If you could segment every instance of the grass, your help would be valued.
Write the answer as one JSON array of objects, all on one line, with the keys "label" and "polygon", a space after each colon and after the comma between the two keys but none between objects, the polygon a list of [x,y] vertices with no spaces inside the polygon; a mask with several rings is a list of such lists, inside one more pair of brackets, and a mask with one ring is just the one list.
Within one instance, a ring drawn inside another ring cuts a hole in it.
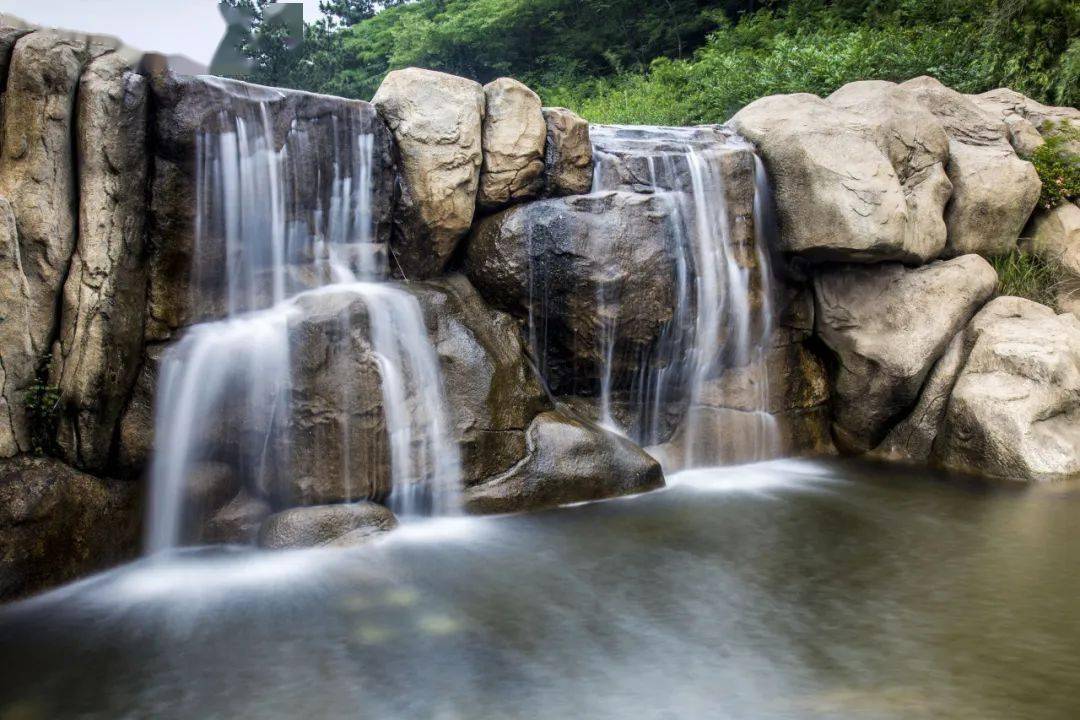
[{"label": "grass", "polygon": [[1010,254],[991,259],[991,262],[998,274],[998,294],[1023,297],[1045,305],[1054,306],[1056,293],[1066,280],[1064,271],[1058,264],[1015,249]]}]

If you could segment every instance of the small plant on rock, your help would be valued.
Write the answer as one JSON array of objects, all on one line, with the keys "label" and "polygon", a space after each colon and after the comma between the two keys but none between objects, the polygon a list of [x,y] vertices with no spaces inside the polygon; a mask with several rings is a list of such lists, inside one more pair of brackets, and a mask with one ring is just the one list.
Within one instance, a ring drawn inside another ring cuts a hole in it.
[{"label": "small plant on rock", "polygon": [[994,258],[991,262],[999,276],[998,291],[999,295],[1023,297],[1045,305],[1053,306],[1057,291],[1065,279],[1063,271],[1059,264],[1017,249],[1006,255]]},{"label": "small plant on rock", "polygon": [[1038,207],[1050,210],[1066,202],[1076,202],[1080,197],[1080,156],[1076,150],[1080,145],[1080,128],[1065,120],[1046,128],[1043,132],[1045,143],[1034,151],[1028,159],[1035,167],[1042,182],[1042,188]]},{"label": "small plant on rock", "polygon": [[37,369],[34,380],[27,389],[24,398],[32,454],[40,456],[57,454],[58,449],[56,438],[56,431],[60,402],[60,392],[58,386],[48,384],[49,368],[52,355],[46,354],[41,360]]}]

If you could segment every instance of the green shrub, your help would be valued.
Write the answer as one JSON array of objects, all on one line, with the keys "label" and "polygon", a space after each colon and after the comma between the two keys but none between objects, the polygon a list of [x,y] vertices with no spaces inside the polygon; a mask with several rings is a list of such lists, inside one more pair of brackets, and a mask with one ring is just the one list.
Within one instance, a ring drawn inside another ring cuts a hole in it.
[{"label": "green shrub", "polygon": [[1039,206],[1048,210],[1067,202],[1074,202],[1080,199],[1080,157],[1074,148],[1080,147],[1080,129],[1067,121],[1063,121],[1059,124],[1043,129],[1043,134],[1046,140],[1045,144],[1041,146],[1028,158],[1034,165],[1042,182]]},{"label": "green shrub", "polygon": [[1010,254],[991,259],[991,262],[998,274],[998,294],[1023,297],[1042,304],[1054,306],[1057,291],[1065,280],[1065,273],[1058,264],[1015,249]]},{"label": "green shrub", "polygon": [[48,384],[49,368],[52,356],[48,354],[42,358],[35,374],[35,379],[25,392],[24,402],[30,438],[31,450],[35,455],[56,455],[59,449],[56,440],[56,432],[60,403],[60,394],[58,386]]}]

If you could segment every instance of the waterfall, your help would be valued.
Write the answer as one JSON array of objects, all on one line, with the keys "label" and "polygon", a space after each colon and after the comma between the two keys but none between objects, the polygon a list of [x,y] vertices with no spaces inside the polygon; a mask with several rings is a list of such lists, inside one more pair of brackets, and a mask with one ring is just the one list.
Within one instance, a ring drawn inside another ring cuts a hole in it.
[{"label": "waterfall", "polygon": [[[400,514],[453,513],[458,505],[460,466],[457,444],[451,439],[436,354],[428,337],[420,305],[411,292],[388,280],[386,244],[375,241],[372,212],[373,140],[347,105],[318,120],[317,137],[311,123],[292,123],[283,142],[275,142],[273,117],[266,102],[247,101],[222,111],[211,129],[200,132],[197,139],[195,241],[192,274],[193,310],[201,322],[185,329],[179,340],[166,350],[159,369],[147,544],[150,553],[182,545],[192,509],[187,499],[202,463],[223,463],[239,476],[246,491],[265,495],[273,473],[289,465],[291,396],[290,324],[302,315],[303,300],[330,293],[356,297],[367,307],[371,348],[379,371],[392,483],[388,504]],[[345,461],[340,483],[351,495],[353,469]],[[341,438],[348,459],[349,433]]]},{"label": "waterfall", "polygon": [[[614,361],[618,339],[614,320],[619,300],[601,287],[597,290],[602,366],[600,373],[598,413],[601,424],[630,435],[643,445],[660,446],[659,454],[670,453],[662,419],[672,406],[682,407],[677,466],[690,467],[727,462],[767,459],[779,453],[776,419],[768,412],[768,382],[765,357],[772,330],[772,276],[767,247],[774,224],[768,182],[761,160],[754,154],[753,242],[735,238],[727,198],[725,158],[737,151],[753,153],[751,145],[720,128],[591,126],[594,161],[593,191],[624,190],[665,196],[673,206],[677,240],[670,250],[675,263],[673,318],[629,381],[634,415],[625,427],[617,425],[611,413],[615,388]],[[722,375],[733,370],[743,374],[753,391],[737,410],[724,409]],[[728,436],[718,442],[714,435]]]}]

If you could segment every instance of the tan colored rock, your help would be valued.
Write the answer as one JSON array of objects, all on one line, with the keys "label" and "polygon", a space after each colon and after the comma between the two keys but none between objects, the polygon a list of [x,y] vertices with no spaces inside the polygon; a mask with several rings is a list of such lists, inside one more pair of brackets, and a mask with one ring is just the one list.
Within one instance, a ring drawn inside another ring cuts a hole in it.
[{"label": "tan colored rock", "polygon": [[1002,297],[989,304],[971,322],[967,335],[971,348],[965,364],[953,388],[940,433],[934,447],[935,460],[955,470],[1019,481],[1046,481],[1080,477],[1080,321],[1072,314],[1055,315],[1051,309],[1019,298]]},{"label": "tan colored rock", "polygon": [[833,430],[838,446],[847,451],[866,452],[880,443],[899,415],[915,404],[927,376],[954,336],[996,289],[997,275],[987,261],[973,254],[910,269],[898,264],[867,266],[840,266],[820,273],[814,280],[816,330],[819,337],[836,354],[833,401]]},{"label": "tan colored rock", "polygon": [[467,489],[464,498],[466,510],[476,514],[514,512],[540,509],[575,502],[601,499],[643,492],[661,487],[665,484],[659,464],[635,444],[625,438],[555,412],[543,412],[534,419],[526,433],[528,454],[508,471]]},{"label": "tan colored rock", "polygon": [[924,76],[902,83],[899,87],[912,93],[922,106],[937,117],[949,138],[949,161],[946,169],[953,186],[953,195],[946,209],[945,220],[948,230],[948,240],[944,255],[950,256],[977,253],[987,257],[1006,254],[1013,248],[1038,199],[1041,184],[1033,165],[1020,159],[1010,143],[1008,128],[1002,120],[985,112],[967,97],[945,86],[933,78]]},{"label": "tan colored rock", "polygon": [[544,148],[545,180],[545,193],[551,196],[560,196],[590,193],[592,185],[593,161],[589,123],[572,111],[559,107],[544,107],[542,111],[546,126],[546,139]]},{"label": "tan colored rock", "polygon": [[878,145],[878,134],[866,132],[867,121],[853,112],[809,94],[771,96],[757,100],[739,111],[729,123],[759,149],[773,182],[780,230],[781,250],[813,260],[836,260],[861,262],[891,260],[920,263],[936,256],[939,250],[933,237],[927,240],[909,231],[908,202],[896,171]]},{"label": "tan colored rock", "polygon": [[147,86],[145,78],[132,72],[129,62],[116,52],[91,61],[80,81],[76,130],[79,156],[79,237],[64,289],[58,350],[53,361],[59,369],[55,381],[61,390],[62,414],[58,439],[67,461],[84,469],[100,470],[105,466],[121,412],[136,378],[142,346],[147,277],[145,243],[147,156],[146,140]]},{"label": "tan colored rock", "polygon": [[372,100],[396,139],[400,156],[401,194],[398,206],[397,226],[392,247],[397,263],[409,278],[434,276],[441,271],[460,240],[468,231],[473,218],[483,156],[481,139],[485,102],[484,90],[478,83],[452,75],[416,68],[389,72]]},{"label": "tan colored rock", "polygon": [[109,45],[89,38],[47,30],[37,30],[18,39],[12,56],[4,98],[3,157],[0,161],[0,196],[6,197],[14,210],[22,253],[22,266],[30,290],[31,308],[30,338],[34,352],[40,356],[47,352],[57,321],[58,299],[76,241],[76,203],[75,150],[72,144],[77,84],[83,68],[93,58],[111,49]]},{"label": "tan colored rock", "polygon": [[23,270],[14,214],[7,200],[0,196],[0,458],[9,457],[30,449],[23,397],[34,376],[37,362],[30,335],[32,303],[29,286]]},{"label": "tan colored rock", "polygon": [[907,219],[904,244],[924,258],[934,257],[946,246],[947,231],[943,215],[952,193],[952,184],[946,173],[945,166],[949,158],[949,141],[945,132],[933,115],[918,104],[914,96],[894,83],[883,81],[862,81],[847,84],[828,97],[830,103],[856,114],[864,121],[864,132],[872,138],[889,160],[900,181],[907,207]]},{"label": "tan colored rock", "polygon": [[270,516],[262,524],[258,533],[258,542],[261,547],[275,549],[321,546],[355,546],[371,540],[377,535],[391,530],[397,526],[397,521],[391,510],[371,502],[346,504],[302,507],[289,509]]},{"label": "tan colored rock", "polygon": [[1040,210],[1034,215],[1025,232],[1024,247],[1044,259],[1058,264],[1070,275],[1080,278],[1080,206],[1067,202],[1051,210]]},{"label": "tan colored rock", "polygon": [[539,96],[525,85],[510,78],[500,78],[484,85],[485,113],[482,128],[482,142],[483,158],[479,183],[478,203],[485,208],[494,208],[538,195],[543,183],[545,137],[547,131]]},{"label": "tan colored rock", "polygon": [[[1044,105],[1008,88],[1000,88],[977,95],[968,96],[985,111],[1002,119],[1009,127],[1010,137],[1017,152],[1023,155],[1029,154],[1044,142],[1042,135],[1053,131],[1058,124],[1066,122],[1080,128],[1080,110],[1075,108],[1050,106]],[[1032,129],[1038,134],[1032,136]],[[1079,153],[1080,148],[1074,148]]]}]

